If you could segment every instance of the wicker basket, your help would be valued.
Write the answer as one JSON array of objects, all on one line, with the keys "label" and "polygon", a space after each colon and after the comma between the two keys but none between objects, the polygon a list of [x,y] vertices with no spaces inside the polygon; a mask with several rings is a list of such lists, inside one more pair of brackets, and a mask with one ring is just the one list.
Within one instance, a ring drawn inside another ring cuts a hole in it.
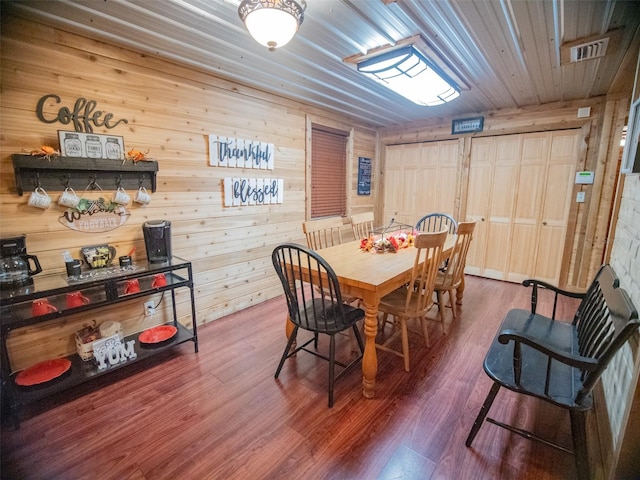
[{"label": "wicker basket", "polygon": [[75,333],[75,337],[77,352],[83,361],[90,361],[93,357],[93,342],[100,338],[100,331],[95,327],[95,320],[94,323],[91,327],[86,325],[80,330]]}]

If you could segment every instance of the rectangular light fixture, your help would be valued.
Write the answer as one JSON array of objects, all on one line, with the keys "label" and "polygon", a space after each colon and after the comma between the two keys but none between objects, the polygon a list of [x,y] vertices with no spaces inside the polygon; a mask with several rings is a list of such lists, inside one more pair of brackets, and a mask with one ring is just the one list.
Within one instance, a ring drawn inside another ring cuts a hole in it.
[{"label": "rectangular light fixture", "polygon": [[404,97],[419,105],[430,106],[439,105],[450,101],[458,97],[460,93],[460,88],[446,73],[411,44],[400,48],[385,52],[357,63],[358,71]]}]

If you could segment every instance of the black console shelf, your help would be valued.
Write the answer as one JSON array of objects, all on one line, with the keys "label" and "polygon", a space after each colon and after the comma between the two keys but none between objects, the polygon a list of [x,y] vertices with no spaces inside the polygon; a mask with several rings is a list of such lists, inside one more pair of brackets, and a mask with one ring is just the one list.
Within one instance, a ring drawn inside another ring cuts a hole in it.
[{"label": "black console shelf", "polygon": [[[178,257],[173,257],[169,262],[157,264],[146,263],[127,269],[116,267],[86,272],[79,278],[69,278],[62,276],[34,277],[34,284],[12,290],[0,291],[0,319],[2,348],[1,365],[3,402],[8,406],[16,427],[19,427],[18,408],[59,393],[106,374],[122,369],[186,342],[193,341],[196,354],[198,346],[193,279],[191,263]],[[124,343],[134,340],[136,357],[100,370],[95,360],[83,361],[77,353],[65,357],[71,361],[71,369],[57,378],[39,385],[25,387],[15,383],[17,372],[12,369],[7,348],[7,340],[12,330],[52,321],[65,316],[93,310],[165,291],[171,293],[173,322],[169,323],[177,328],[176,335],[165,341],[155,344],[144,344],[139,341],[139,332],[125,332]],[[179,288],[188,288],[190,292],[191,308],[191,324],[190,328],[178,322],[174,291]],[[46,297],[59,310],[43,315],[33,317],[31,310],[33,301]],[[91,300],[89,304],[66,309],[64,301],[68,293],[79,291]],[[132,281],[137,281],[140,286],[140,292],[125,293],[126,285]],[[167,285],[153,287],[153,281],[156,276],[163,274]]]}]

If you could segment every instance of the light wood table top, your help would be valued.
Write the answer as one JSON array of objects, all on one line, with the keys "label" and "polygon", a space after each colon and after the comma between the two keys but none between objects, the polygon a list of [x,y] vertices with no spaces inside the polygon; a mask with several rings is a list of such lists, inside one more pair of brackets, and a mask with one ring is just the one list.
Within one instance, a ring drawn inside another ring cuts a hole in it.
[{"label": "light wood table top", "polygon": [[[375,341],[378,325],[377,321],[378,307],[381,298],[392,291],[410,281],[415,257],[416,250],[412,247],[400,249],[395,253],[378,253],[364,252],[359,250],[360,240],[318,250],[319,254],[328,262],[337,275],[343,295],[353,296],[362,299],[362,307],[366,314],[364,327],[365,341],[365,350],[362,363],[363,377],[363,395],[367,398],[373,398],[377,371],[377,354],[375,346]],[[451,251],[455,243],[455,235],[448,235],[443,252],[446,256]]]}]

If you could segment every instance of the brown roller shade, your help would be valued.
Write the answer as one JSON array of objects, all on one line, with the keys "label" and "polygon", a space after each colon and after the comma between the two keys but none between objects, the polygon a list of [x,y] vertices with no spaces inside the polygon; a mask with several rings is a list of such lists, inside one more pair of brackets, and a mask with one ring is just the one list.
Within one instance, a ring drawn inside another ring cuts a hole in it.
[{"label": "brown roller shade", "polygon": [[312,128],[311,206],[311,218],[331,216],[346,216],[346,157],[347,139],[346,135],[316,128]]}]

